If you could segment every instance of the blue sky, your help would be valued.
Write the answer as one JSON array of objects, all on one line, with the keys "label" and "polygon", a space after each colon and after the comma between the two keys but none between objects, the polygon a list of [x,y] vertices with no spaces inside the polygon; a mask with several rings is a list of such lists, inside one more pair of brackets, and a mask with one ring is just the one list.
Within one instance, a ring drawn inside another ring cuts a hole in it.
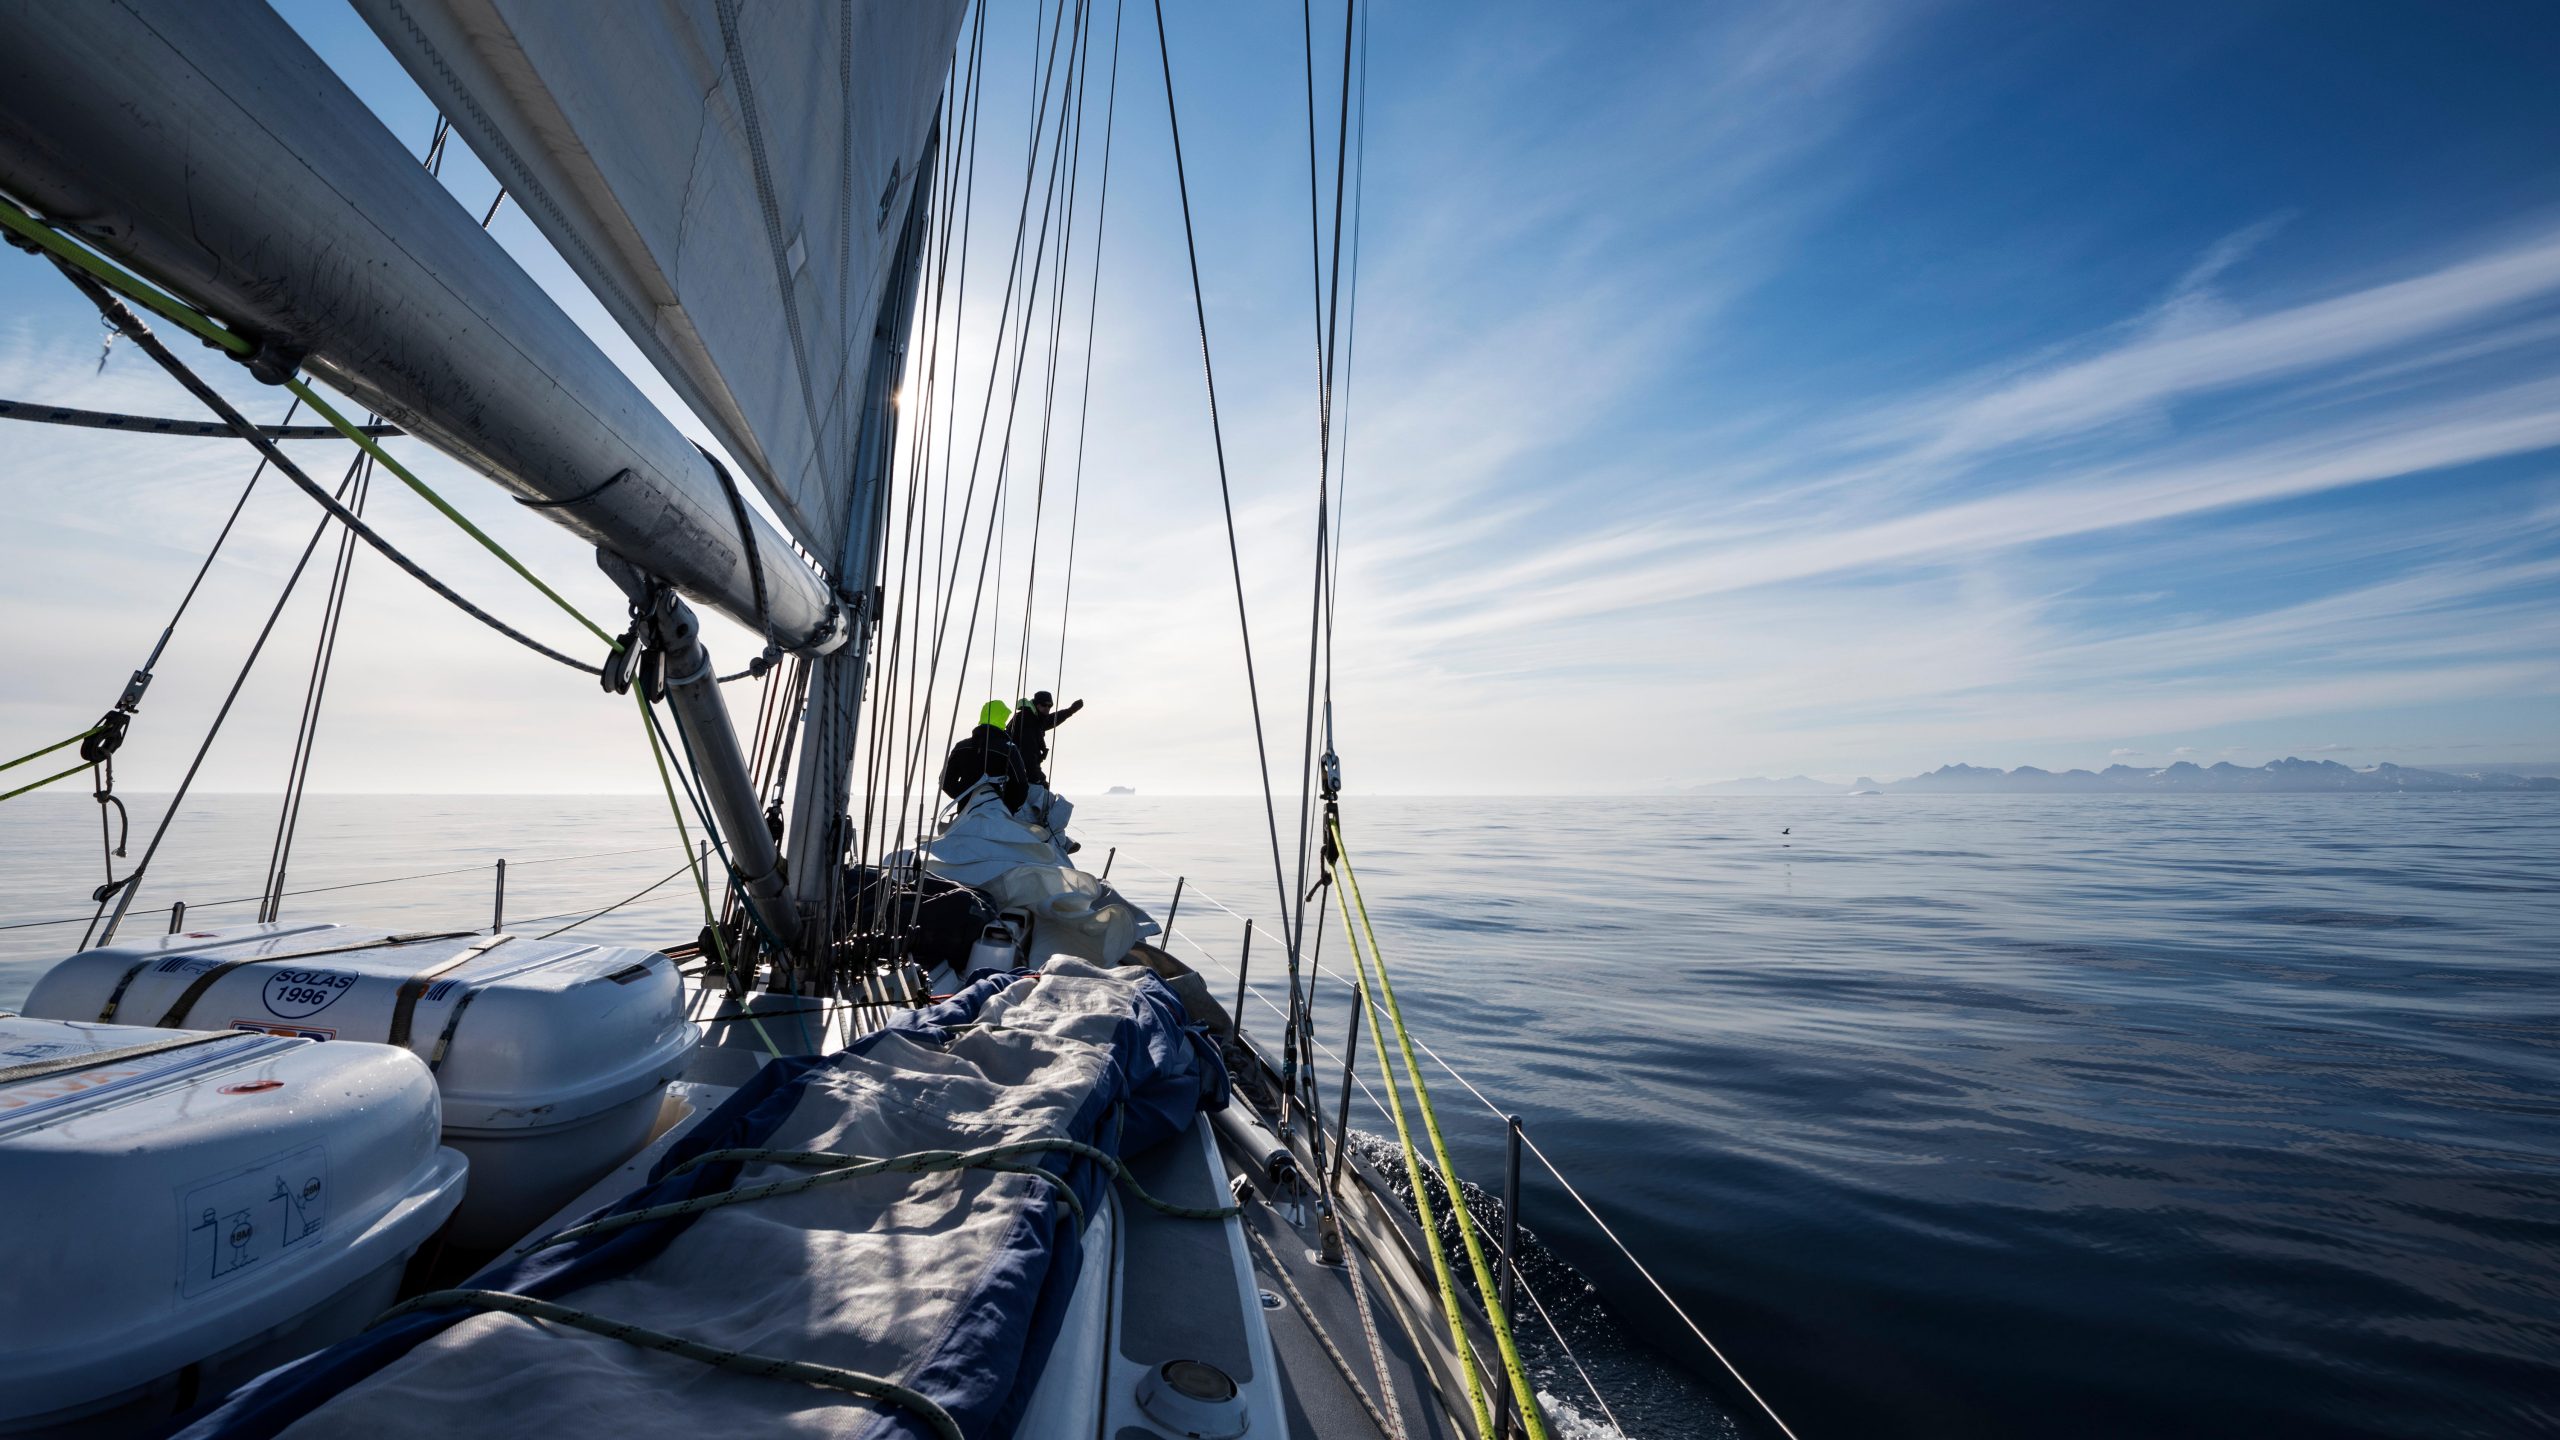
[{"label": "blue sky", "polygon": [[[2354,763],[2560,759],[2560,165],[2560,24],[2530,6],[2211,5],[2096,8],[1897,4],[1796,6],[1382,6],[1373,24],[1339,687],[1343,752],[1355,787],[1400,791],[1624,791],[1758,773],[1900,774],[1950,761],[2058,766],[2324,755]],[[1130,11],[1066,691],[1093,700],[1062,757],[1069,788],[1241,791],[1255,782],[1149,15]],[[1174,14],[1175,61],[1267,713],[1292,738],[1302,674],[1314,438],[1302,86],[1294,9]],[[92,720],[140,657],[246,469],[223,445],[17,430],[1,480],[2,734],[37,744]],[[629,716],[375,567],[358,574],[359,621],[314,783],[344,790],[643,789],[653,782]],[[129,787],[172,779],[312,517],[282,490],[260,499],[126,754]],[[11,252],[0,265],[0,394],[96,407],[185,414],[185,398],[124,351],[96,376],[97,325],[49,272]],[[287,14],[398,133],[424,140],[432,112],[350,14],[314,3]],[[272,789],[301,687],[289,633],[202,784]],[[455,466],[429,473],[586,605],[615,606],[587,557]],[[384,523],[517,619],[548,616],[397,496]],[[530,228],[510,211],[497,233],[612,353],[638,364]],[[1026,6],[999,3],[990,72],[1028,81]],[[994,86],[990,135],[1021,135],[1022,82]],[[1016,510],[1004,593],[1019,607],[1029,510]],[[1054,559],[1033,626],[1035,656],[1055,647]],[[489,181],[467,162],[447,174],[464,203],[485,202]],[[989,180],[979,214],[1009,216],[1018,195]]]}]

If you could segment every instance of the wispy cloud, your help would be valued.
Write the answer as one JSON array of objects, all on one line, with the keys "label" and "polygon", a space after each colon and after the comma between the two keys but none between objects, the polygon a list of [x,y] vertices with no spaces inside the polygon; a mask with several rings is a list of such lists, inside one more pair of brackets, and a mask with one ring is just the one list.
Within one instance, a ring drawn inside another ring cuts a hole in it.
[{"label": "wispy cloud", "polygon": [[[1381,10],[1353,378],[1342,415],[1352,458],[1338,662],[1341,742],[1364,786],[1412,789],[1621,789],[1677,774],[1887,772],[1919,764],[2165,762],[2247,744],[2371,751],[2378,715],[2422,715],[2448,754],[2477,715],[2549,701],[2560,681],[2560,231],[2484,200],[2407,240],[2359,248],[2315,196],[2223,215],[2204,200],[2136,222],[2109,208],[2160,177],[2079,193],[2003,152],[1987,185],[2020,212],[1939,245],[1992,272],[2037,260],[2038,223],[2115,237],[2085,287],[2017,303],[1977,330],[1925,305],[1945,330],[1883,336],[1836,319],[1961,282],[1916,254],[1947,137],[2003,88],[1948,85],[1930,62],[1936,6],[1749,4],[1681,15],[1493,8],[1462,24]],[[1163,134],[1144,108],[1122,110],[1066,683],[1096,701],[1068,747],[1069,784],[1241,790],[1257,784],[1222,516]],[[1185,41],[1227,86],[1183,98],[1264,717],[1285,774],[1302,720],[1314,457],[1302,171],[1259,164],[1293,150],[1220,113],[1255,104],[1294,124],[1300,79],[1266,63],[1248,18]],[[20,439],[0,480],[13,673],[78,677],[14,688],[0,714],[32,731],[89,719],[237,492],[233,446],[64,434]],[[345,702],[358,785],[399,768],[497,785],[646,783],[621,710],[606,716],[387,573],[368,572]],[[308,503],[283,492],[254,502],[205,600],[230,650],[177,662],[151,720],[208,710],[252,617],[309,531]],[[1049,494],[1040,602],[1023,626],[1031,496],[1022,488],[965,680],[945,669],[941,695],[1010,692],[1020,650],[1055,665],[1062,512]],[[184,411],[129,355],[91,379],[95,332],[0,323],[0,392],[117,409]],[[432,473],[553,578],[614,606],[583,549],[448,465]],[[513,599],[516,582],[388,494],[385,521],[477,595]],[[961,467],[995,327],[971,316]],[[224,779],[265,784],[266,756],[244,749]],[[1975,308],[2011,306],[2005,284],[1983,284]],[[540,275],[560,268],[517,237]]]}]

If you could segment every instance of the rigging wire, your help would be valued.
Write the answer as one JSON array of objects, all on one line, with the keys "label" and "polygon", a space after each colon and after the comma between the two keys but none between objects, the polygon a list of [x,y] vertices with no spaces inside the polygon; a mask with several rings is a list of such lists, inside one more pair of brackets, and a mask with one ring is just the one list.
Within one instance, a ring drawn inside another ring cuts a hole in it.
[{"label": "rigging wire", "polygon": [[[259,920],[270,922],[278,917],[317,741],[322,707],[333,670],[356,553],[354,532],[342,529],[304,700],[271,852],[265,900],[261,906]],[[355,484],[350,510],[360,516],[375,477],[375,456],[360,448],[350,467]],[[445,146],[451,135],[451,121],[439,112],[436,130],[422,163],[430,174],[440,179]],[[485,232],[506,192],[502,184],[480,223]],[[369,415],[363,429],[368,435],[380,432],[379,415]],[[761,601],[761,571],[757,572]]]},{"label": "rigging wire", "polygon": [[1080,517],[1081,485],[1090,410],[1093,350],[1098,310],[1099,283],[1108,206],[1116,113],[1116,88],[1125,0],[1115,0],[1114,32],[1103,141],[1102,162],[1088,300],[1088,320],[1083,363],[1063,594],[1060,604],[1058,654],[1054,687],[1064,694],[1064,666],[1071,609]]},{"label": "rigging wire", "polygon": [[[276,444],[257,432],[257,427],[172,352],[101,283],[71,265],[57,260],[66,275],[131,339],[261,452],[271,463],[331,514],[393,563],[465,613],[529,649],[588,675],[600,674],[598,667],[581,662],[532,638],[469,601],[415,562],[348,510],[283,454]],[[465,520],[464,527],[529,579],[531,574]],[[537,579],[534,583],[609,643],[614,641]],[[295,385],[296,394],[324,414],[337,414],[305,386]],[[410,483],[450,514],[458,514],[419,482]],[[402,468],[368,445],[369,453],[407,480]],[[12,210],[0,205],[0,221],[6,221]]]},{"label": "rigging wire", "polygon": [[[217,421],[188,421],[171,418],[96,411],[27,401],[0,399],[0,419],[124,432],[191,438],[237,438],[234,428]],[[257,427],[267,439],[282,440],[339,439],[342,432],[330,425],[292,425],[283,423]],[[376,423],[361,427],[366,434],[379,438],[398,438],[406,433],[398,426]]]},{"label": "rigging wire", "polygon": [[[1006,287],[998,306],[999,323],[975,437],[969,479],[961,500],[961,525],[964,531],[973,506],[983,462],[992,403],[999,375],[1012,302],[1022,270],[1022,248],[1029,231],[1029,207],[1037,172],[1037,141],[1046,119],[1049,88],[1054,79],[1058,45],[1052,44],[1048,63],[1042,67],[1042,87],[1034,108],[1033,154],[1027,158]],[[951,612],[955,609],[958,572],[966,542],[950,547],[948,579],[941,580],[933,649],[926,680],[928,696],[938,675]],[[957,670],[964,686],[971,649],[964,646]],[[974,604],[963,636],[973,639],[979,611]],[[1044,201],[1040,244],[1045,245],[1049,208]],[[978,595],[982,597],[986,567],[982,557]],[[1003,470],[1000,464],[997,480],[1000,501]],[[955,689],[953,720],[957,718],[958,695]],[[1063,16],[1065,0],[1057,0],[1057,11]],[[1035,290],[1039,273],[1036,264],[1032,273]],[[1017,359],[1015,395],[1021,369]],[[1009,451],[1010,417],[1006,436]],[[1080,14],[1084,0],[1078,0]],[[946,488],[949,466],[946,460]]]},{"label": "rigging wire", "polygon": [[[310,494],[391,559],[452,602],[526,645],[592,675],[600,672],[542,646],[472,607],[339,507],[324,490],[301,473],[250,423],[155,340],[144,341],[139,321],[108,293],[110,289],[136,300],[235,357],[250,357],[258,348],[244,336],[104,259],[6,201],[0,201],[0,225],[44,252],[132,337],[188,388]],[[282,383],[444,516],[607,645],[618,648],[618,640],[598,626],[503,547],[297,377],[288,375]]]},{"label": "rigging wire", "polygon": [[[333,519],[325,515],[312,532],[180,781],[159,820],[141,858],[122,879],[101,887],[95,898],[102,916],[110,900],[115,902],[114,912],[94,941],[100,946],[111,942],[197,776],[318,545],[328,531]],[[354,486],[357,474],[352,468],[342,490]],[[91,938],[84,933],[81,949],[90,948]],[[95,289],[94,282],[84,282],[84,288]],[[90,924],[95,928],[99,916],[93,915]]]},{"label": "rigging wire", "polygon": [[[985,601],[988,566],[1001,525],[995,518],[1000,515],[1009,467],[1013,429],[1019,413],[1019,394],[1027,356],[1029,325],[1037,303],[1054,196],[1055,184],[1044,187],[1041,228],[1027,272],[1019,265],[1020,243],[1027,226],[1029,192],[1036,175],[1025,173],[1024,221],[1018,224],[1016,238],[1016,271],[1028,274],[1031,282],[1024,302],[1021,344],[1017,345],[1009,397],[1008,416],[1000,446],[998,470],[990,510],[991,528],[980,546],[981,554],[956,677],[950,721],[955,736],[961,713],[961,691],[965,688],[978,622]],[[1052,148],[1051,173],[1055,176],[1065,136],[1066,95],[1061,95],[1061,122]],[[979,457],[984,456],[986,414],[991,413],[994,377],[991,372],[987,408],[983,411],[977,445]],[[1069,49],[1069,95],[1075,80],[1076,52]],[[1078,0],[1077,11],[1079,30],[1086,12],[1085,0]],[[975,488],[978,462],[973,459],[971,489]],[[1052,70],[1056,51],[1064,46],[1053,42]],[[1008,313],[1009,305],[999,306],[999,315]],[[1045,127],[1045,105],[1039,118]],[[1009,301],[1013,285],[1009,279],[1007,297]],[[955,570],[961,554],[953,554]],[[964,497],[964,522],[969,507]],[[1004,332],[999,326],[999,347]],[[950,597],[956,609],[956,592]]]},{"label": "rigging wire", "polygon": [[[929,455],[932,397],[938,377],[940,294],[936,280],[947,257],[949,176],[957,162],[945,152],[957,138],[951,127],[959,101],[957,89],[946,85],[929,152],[931,187],[919,189],[914,203],[925,208],[910,216],[901,247],[916,246],[912,277],[907,287],[907,343],[899,346],[900,386],[887,400],[880,437],[879,573],[896,587],[877,647],[880,660],[863,678],[871,693],[859,773],[864,785],[861,818],[854,845],[886,855],[879,830],[893,821],[888,791],[903,732],[899,729],[900,673],[906,659],[908,618],[912,606],[918,501],[926,483],[921,464]],[[910,393],[923,398],[902,447],[897,426],[909,420],[902,397]],[[924,351],[913,379],[905,368],[912,350]],[[868,940],[859,958],[867,966],[880,957]],[[872,936],[886,928],[880,906],[874,905]],[[888,522],[892,513],[903,508],[894,531]]]},{"label": "rigging wire", "polygon": [[[996,690],[1003,611],[1002,592],[1014,497],[1007,484],[1012,456],[1012,428],[1019,415],[1020,380],[1028,358],[1036,315],[1039,279],[1045,259],[1048,221],[1055,201],[1058,166],[1054,156],[1042,189],[1042,230],[1029,258],[1030,289],[1022,310],[1016,342],[1015,378],[1008,395],[1008,420],[999,458],[990,519],[994,548],[994,603],[988,607],[988,692]],[[1034,23],[1030,49],[1033,107],[1027,118],[1026,186],[1037,169],[1040,137],[1047,118],[1041,85],[1060,48],[1067,43],[1063,27],[1051,32],[1049,42],[1051,56],[1048,67],[1040,63],[1042,24],[1037,5],[1029,10]],[[1060,95],[1058,144],[1065,141],[1076,74],[1076,51],[1068,50],[1067,89]],[[1012,261],[1013,274],[1026,273],[1019,247]],[[1075,7],[1079,33],[1083,30],[1084,0]],[[975,643],[974,602],[970,644]],[[1000,323],[1009,323],[1009,313],[1000,311]],[[984,444],[983,421],[979,441]]]},{"label": "rigging wire", "polygon": [[[892,702],[906,719],[892,728],[892,742],[903,754],[900,770],[899,802],[891,837],[899,847],[911,847],[922,822],[916,794],[924,747],[931,733],[932,693],[922,682],[926,586],[918,576],[936,577],[948,527],[951,461],[956,443],[957,403],[945,403],[942,466],[932,464],[932,422],[935,406],[942,401],[945,354],[943,316],[947,304],[952,312],[947,360],[957,390],[967,297],[968,250],[974,221],[975,161],[979,128],[974,122],[982,97],[986,3],[979,0],[972,23],[970,65],[960,94],[952,100],[954,162],[948,168],[933,285],[932,322],[919,420],[910,466],[910,506],[900,624],[903,678],[893,669],[890,679]],[[922,897],[920,886],[896,925],[896,960],[905,960],[907,927],[912,924]],[[926,560],[924,501],[926,492],[939,488],[931,563]],[[955,286],[950,266],[956,237],[960,260]],[[910,623],[916,629],[912,643],[903,638]]]},{"label": "rigging wire", "polygon": [[[276,920],[316,744],[319,720],[331,674],[350,584],[355,545],[353,533],[341,529],[303,703],[271,851],[266,885],[267,897],[258,917],[262,922]],[[359,452],[348,466],[353,487],[350,509],[361,514],[370,490],[374,467],[370,457]]]},{"label": "rigging wire", "polygon": [[[1316,494],[1317,502],[1300,787],[1297,868],[1291,929],[1293,945],[1303,944],[1308,899],[1312,824],[1319,779],[1316,756],[1319,638],[1329,601],[1326,586],[1328,568],[1332,385],[1341,278],[1341,234],[1351,95],[1352,49],[1357,0],[1346,0],[1333,201],[1332,272],[1329,300],[1324,276],[1318,172],[1311,0],[1302,0],[1302,31],[1305,47],[1311,264],[1318,375],[1317,398],[1319,449]],[[1283,1088],[1295,1079],[1301,1039],[1314,1033],[1310,993],[1293,964],[1291,975],[1292,1022],[1284,1041]],[[1306,1068],[1310,1113],[1322,1114],[1314,1092],[1315,1067]],[[1337,788],[1325,776],[1322,791],[1329,802]],[[1320,1151],[1322,1126],[1311,1127]]]},{"label": "rigging wire", "polygon": [[1349,293],[1341,324],[1345,334],[1341,359],[1343,371],[1337,382],[1333,412],[1340,446],[1335,467],[1333,568],[1326,585],[1323,700],[1329,724],[1332,709],[1334,667],[1333,646],[1343,549],[1340,539],[1346,511],[1350,444],[1349,406],[1350,376],[1356,351],[1359,270],[1366,163],[1366,123],[1368,107],[1368,8],[1359,15],[1358,116],[1353,146],[1354,172],[1351,224]]},{"label": "rigging wire", "polygon": [[[1265,805],[1275,884],[1284,912],[1288,907],[1291,894],[1282,858],[1254,660],[1222,428],[1218,416],[1214,373],[1196,241],[1184,164],[1162,0],[1153,0],[1171,139],[1201,351],[1221,500],[1238,610],[1243,654]],[[1292,933],[1287,941],[1289,963],[1294,976],[1299,963],[1298,937]]]},{"label": "rigging wire", "polygon": [[1045,366],[1043,401],[1020,642],[1017,651],[1014,693],[1019,697],[1030,694],[1031,633],[1035,615],[1047,478],[1052,454],[1057,387],[1065,321],[1068,313],[1068,287],[1080,189],[1086,115],[1090,97],[1089,61],[1091,30],[1089,15],[1079,29],[1080,58],[1085,66],[1085,82],[1078,91],[1073,110],[1073,134],[1068,141],[1062,237],[1051,288],[1051,323]]}]

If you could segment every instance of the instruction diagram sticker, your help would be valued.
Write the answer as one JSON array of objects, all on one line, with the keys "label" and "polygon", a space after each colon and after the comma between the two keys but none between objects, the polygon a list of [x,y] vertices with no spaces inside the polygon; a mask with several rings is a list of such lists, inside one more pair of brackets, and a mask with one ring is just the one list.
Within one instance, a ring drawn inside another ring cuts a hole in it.
[{"label": "instruction diagram sticker", "polygon": [[181,1293],[189,1298],[199,1295],[296,1250],[324,1228],[330,1195],[326,1147],[316,1144],[264,1160],[255,1165],[190,1187],[181,1195],[180,1216],[185,1238]]},{"label": "instruction diagram sticker", "polygon": [[309,969],[287,969],[274,972],[266,979],[262,998],[267,1009],[278,1017],[290,1020],[305,1018],[326,1008],[354,987],[359,977],[351,973]]}]

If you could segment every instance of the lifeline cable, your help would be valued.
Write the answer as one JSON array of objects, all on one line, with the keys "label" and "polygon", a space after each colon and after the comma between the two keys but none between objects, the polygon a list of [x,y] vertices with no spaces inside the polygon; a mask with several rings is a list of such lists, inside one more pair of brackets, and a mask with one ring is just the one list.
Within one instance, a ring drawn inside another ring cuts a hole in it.
[{"label": "lifeline cable", "polygon": [[535,937],[538,940],[547,940],[568,932],[625,907],[649,895],[694,867],[695,861],[689,856],[686,863],[627,897]]},{"label": "lifeline cable", "polygon": [[[286,892],[287,898],[470,874],[485,874],[487,866],[476,865],[303,888]],[[510,862],[513,869],[645,853],[658,847],[652,846],[602,852],[593,852]],[[82,922],[84,917],[72,916],[47,919],[17,921],[0,925],[0,931],[59,926]],[[259,902],[264,896],[250,895],[192,904],[191,911]],[[167,913],[167,907],[129,912],[129,916]]]}]

